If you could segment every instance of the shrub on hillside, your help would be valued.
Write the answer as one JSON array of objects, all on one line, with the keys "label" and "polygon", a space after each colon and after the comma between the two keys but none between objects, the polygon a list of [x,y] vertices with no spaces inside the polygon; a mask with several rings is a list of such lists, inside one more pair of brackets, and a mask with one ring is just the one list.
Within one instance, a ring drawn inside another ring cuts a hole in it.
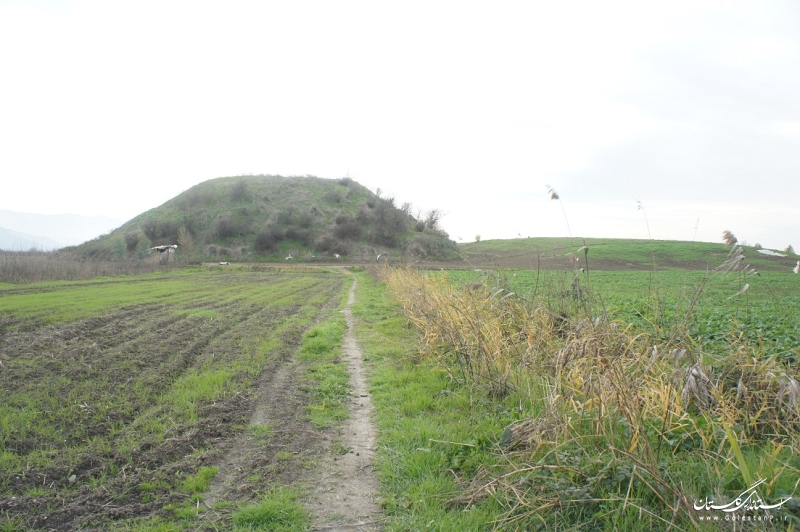
[{"label": "shrub on hillside", "polygon": [[300,227],[305,228],[309,228],[313,225],[314,219],[314,215],[311,211],[307,211],[302,213],[297,216],[297,223]]},{"label": "shrub on hillside", "polygon": [[238,202],[242,202],[247,200],[250,196],[249,190],[247,184],[244,180],[240,180],[233,185],[232,192],[232,197],[233,201]]},{"label": "shrub on hillside", "polygon": [[140,233],[129,233],[125,235],[126,248],[129,252],[135,250],[140,237]]},{"label": "shrub on hillside", "polygon": [[141,229],[145,236],[151,241],[155,240],[158,236],[158,230],[157,223],[153,220],[146,220],[141,223]]},{"label": "shrub on hillside", "polygon": [[373,244],[392,248],[396,248],[398,244],[398,240],[395,233],[382,229],[376,229],[366,234],[367,241]]},{"label": "shrub on hillside", "polygon": [[344,255],[348,255],[350,251],[350,248],[348,244],[339,240],[331,235],[325,235],[316,240],[314,247],[319,253],[324,253]]},{"label": "shrub on hillside", "polygon": [[298,242],[306,246],[311,246],[313,243],[313,236],[310,230],[294,227],[290,227],[286,229],[285,236],[286,240],[293,240]]},{"label": "shrub on hillside", "polygon": [[368,209],[363,205],[359,210],[356,216],[356,219],[359,224],[366,225],[370,222],[372,215]]},{"label": "shrub on hillside", "polygon": [[151,220],[146,220],[141,223],[141,229],[145,236],[152,242],[163,244],[173,244],[177,238],[178,224],[170,221],[158,221],[150,219]]},{"label": "shrub on hillside", "polygon": [[271,232],[263,232],[256,235],[255,248],[257,252],[270,252],[276,249],[280,239],[275,238]]},{"label": "shrub on hillside", "polygon": [[247,230],[245,223],[237,221],[229,217],[225,217],[218,220],[216,226],[216,233],[217,237],[222,239],[246,234]]},{"label": "shrub on hillside", "polygon": [[438,235],[433,235],[429,233],[414,236],[408,243],[405,249],[408,254],[420,258],[438,257],[439,258],[453,258],[459,256],[459,251],[457,245],[451,241]]},{"label": "shrub on hillside", "polygon": [[121,236],[116,236],[112,241],[112,252],[113,260],[118,261],[125,260],[127,252],[127,247],[125,239]]},{"label": "shrub on hillside", "polygon": [[144,235],[143,235],[138,238],[137,244],[135,250],[136,258],[143,259],[149,257],[151,253],[151,249],[152,245],[151,241]]},{"label": "shrub on hillside", "polygon": [[323,200],[333,203],[341,203],[343,200],[343,195],[340,191],[336,190],[328,190],[323,196]]},{"label": "shrub on hillside", "polygon": [[335,237],[341,239],[355,239],[361,236],[362,226],[349,216],[344,214],[341,214],[336,217],[333,232]]}]

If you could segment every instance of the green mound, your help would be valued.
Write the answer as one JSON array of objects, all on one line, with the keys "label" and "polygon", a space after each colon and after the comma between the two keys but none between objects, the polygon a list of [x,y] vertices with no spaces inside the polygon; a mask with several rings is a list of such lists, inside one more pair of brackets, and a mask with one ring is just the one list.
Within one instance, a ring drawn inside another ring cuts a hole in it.
[{"label": "green mound", "polygon": [[336,257],[363,260],[387,254],[393,258],[451,259],[459,256],[458,248],[438,225],[438,216],[435,211],[419,219],[411,215],[411,204],[396,205],[393,197],[380,196],[349,178],[334,179],[258,175],[216,178],[199,184],[163,204],[134,218],[112,232],[72,249],[90,256],[104,256],[118,261],[147,256],[152,246],[178,244],[178,254],[184,260],[288,260],[332,260]]}]

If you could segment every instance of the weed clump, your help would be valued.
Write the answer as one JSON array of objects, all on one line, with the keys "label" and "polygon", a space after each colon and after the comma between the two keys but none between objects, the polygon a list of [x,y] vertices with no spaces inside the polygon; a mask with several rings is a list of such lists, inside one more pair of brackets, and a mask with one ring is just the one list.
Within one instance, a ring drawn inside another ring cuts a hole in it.
[{"label": "weed clump", "polygon": [[[687,319],[675,320],[672,331],[660,325],[649,328],[625,323],[595,309],[588,273],[576,272],[570,288],[540,289],[528,299],[515,295],[501,276],[488,276],[484,282],[459,286],[443,274],[427,274],[410,269],[385,268],[378,272],[420,334],[419,358],[431,359],[448,374],[451,381],[495,400],[527,393],[534,412],[510,424],[498,438],[498,446],[509,458],[505,471],[485,470],[462,480],[467,489],[450,503],[470,506],[490,497],[505,500],[509,509],[500,520],[505,525],[540,522],[557,528],[570,522],[596,527],[631,528],[633,516],[646,516],[650,526],[698,527],[699,521],[693,502],[705,496],[746,489],[758,478],[771,479],[769,497],[790,496],[800,473],[792,452],[800,442],[800,380],[795,368],[742,337],[732,339],[724,351],[709,353],[686,330]],[[721,271],[756,275],[745,263],[740,251],[734,250]],[[560,518],[545,510],[561,508]]]}]

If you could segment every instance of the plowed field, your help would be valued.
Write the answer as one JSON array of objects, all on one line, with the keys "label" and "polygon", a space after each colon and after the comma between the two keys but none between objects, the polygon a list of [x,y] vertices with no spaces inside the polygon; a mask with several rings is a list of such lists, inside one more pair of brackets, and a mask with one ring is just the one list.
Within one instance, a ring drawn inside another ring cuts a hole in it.
[{"label": "plowed field", "polygon": [[[260,391],[269,390],[272,411],[296,411],[301,401],[294,374],[286,374],[285,365],[299,345],[303,334],[325,309],[338,306],[346,276],[328,272],[209,271],[83,282],[42,284],[0,288],[0,525],[28,530],[108,529],[137,518],[175,518],[175,509],[194,503],[192,481],[203,467],[221,463],[233,440],[260,437],[247,431]],[[261,487],[272,478],[291,480],[292,470],[274,461],[270,446],[312,455],[318,443],[303,415],[289,416],[248,455],[247,471],[237,476],[236,485],[215,486],[214,500],[246,497],[258,488],[247,485],[247,478],[258,478]]]}]

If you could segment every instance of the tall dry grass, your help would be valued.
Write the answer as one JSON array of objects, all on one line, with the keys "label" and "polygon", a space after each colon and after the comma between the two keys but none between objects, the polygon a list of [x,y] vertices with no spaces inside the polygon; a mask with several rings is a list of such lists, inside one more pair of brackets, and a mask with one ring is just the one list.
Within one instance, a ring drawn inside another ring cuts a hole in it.
[{"label": "tall dry grass", "polygon": [[133,261],[115,261],[88,259],[76,254],[61,252],[46,252],[34,251],[22,252],[0,251],[0,283],[18,284],[49,281],[72,280],[85,280],[105,276],[135,275],[157,271],[173,267],[174,263],[165,266],[159,265],[157,257]]},{"label": "tall dry grass", "polygon": [[[510,425],[502,438],[507,448],[528,453],[532,462],[518,469],[475,479],[462,502],[469,503],[504,489],[516,502],[505,523],[564,502],[563,495],[542,485],[536,492],[536,501],[518,480],[543,467],[568,467],[552,457],[565,447],[577,448],[587,461],[599,454],[627,473],[628,493],[634,484],[649,495],[637,503],[627,497],[613,511],[634,507],[669,526],[677,520],[697,525],[690,495],[683,487],[684,478],[673,476],[675,468],[670,462],[690,451],[702,457],[706,474],[722,476],[720,462],[740,471],[742,484],[774,473],[775,465],[767,459],[749,467],[740,450],[744,445],[767,450],[800,449],[800,379],[796,369],[773,357],[764,357],[756,346],[733,340],[728,354],[714,356],[703,352],[684,330],[648,332],[603,316],[593,316],[585,290],[540,290],[532,300],[524,300],[509,292],[499,279],[458,287],[443,273],[431,274],[410,269],[384,267],[378,274],[401,303],[409,320],[417,327],[421,340],[420,356],[432,358],[454,378],[494,396],[533,389],[532,402],[539,402],[539,415]],[[694,480],[719,487],[723,479]],[[587,475],[587,486],[596,479]]]}]

